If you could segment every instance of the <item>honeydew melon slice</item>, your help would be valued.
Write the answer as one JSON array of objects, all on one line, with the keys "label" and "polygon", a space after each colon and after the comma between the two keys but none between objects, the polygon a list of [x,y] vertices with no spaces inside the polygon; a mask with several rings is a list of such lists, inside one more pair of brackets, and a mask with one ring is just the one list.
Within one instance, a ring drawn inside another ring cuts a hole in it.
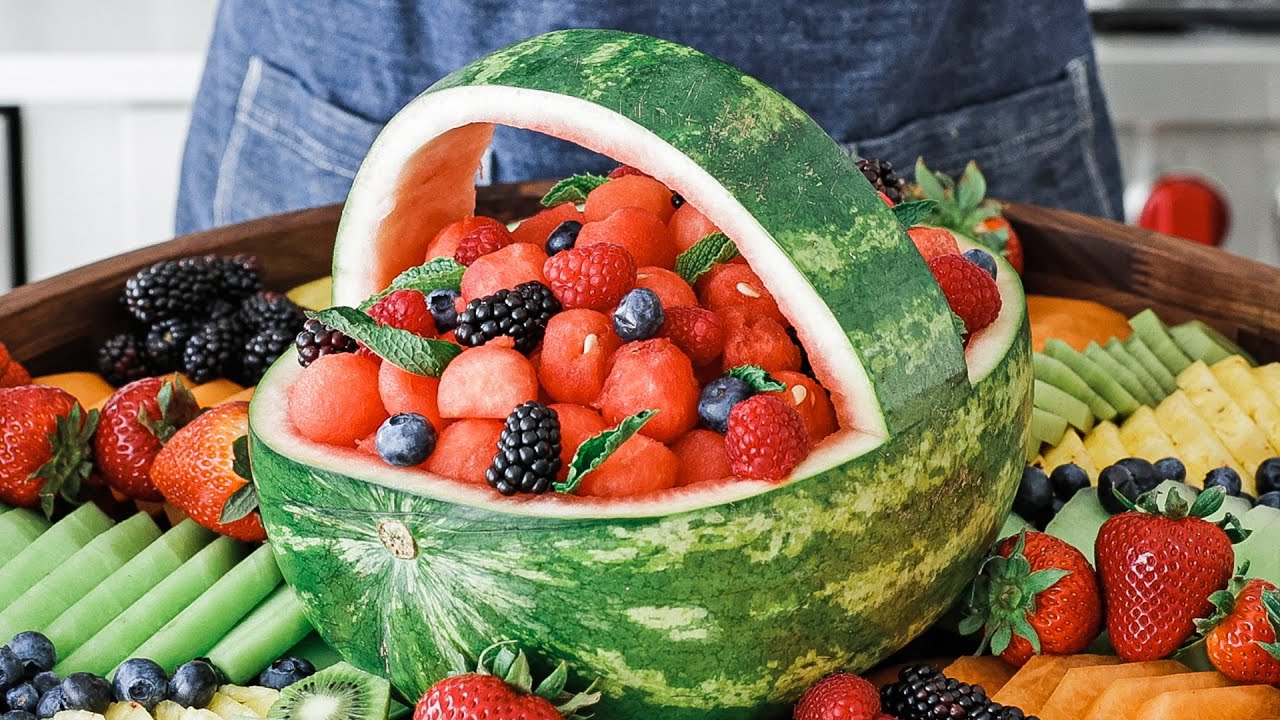
[{"label": "honeydew melon slice", "polygon": [[1163,363],[1159,360],[1142,339],[1136,335],[1131,335],[1125,342],[1125,347],[1131,356],[1138,361],[1152,378],[1158,383],[1162,390],[1161,398],[1177,390],[1175,377]]}]

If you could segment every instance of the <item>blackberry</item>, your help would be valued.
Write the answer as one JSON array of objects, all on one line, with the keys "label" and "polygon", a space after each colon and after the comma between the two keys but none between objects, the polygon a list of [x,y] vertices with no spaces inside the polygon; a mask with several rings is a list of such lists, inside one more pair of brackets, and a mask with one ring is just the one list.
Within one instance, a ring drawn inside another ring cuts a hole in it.
[{"label": "blackberry", "polygon": [[244,299],[238,311],[238,317],[243,326],[253,334],[271,328],[285,328],[292,334],[297,332],[306,320],[302,310],[285,295],[277,292],[259,291]]},{"label": "blackberry", "polygon": [[182,370],[195,383],[199,384],[221,377],[228,377],[236,373],[240,353],[244,343],[240,327],[229,318],[221,318],[204,323],[191,335],[183,351]]},{"label": "blackberry", "polygon": [[899,681],[885,686],[881,690],[882,711],[900,720],[1027,720],[1021,710],[991,701],[983,688],[946,677],[935,667],[927,665],[912,665],[902,669],[899,674]]},{"label": "blackberry", "polygon": [[294,343],[299,364],[306,367],[323,355],[350,352],[355,352],[358,348],[357,341],[315,319],[307,319],[303,325],[303,329],[295,336]]},{"label": "blackberry", "polygon": [[184,348],[192,333],[191,322],[178,318],[171,318],[157,323],[148,329],[145,341],[146,350],[159,370],[165,372],[175,370],[181,365]]},{"label": "blackberry", "polygon": [[270,327],[255,334],[245,342],[241,359],[241,379],[248,385],[255,385],[259,382],[269,366],[275,362],[295,341],[296,335],[290,330],[284,327]]},{"label": "blackberry", "polygon": [[561,466],[561,448],[560,423],[556,411],[538,402],[530,401],[517,406],[507,418],[498,443],[498,451],[486,473],[487,482],[505,496],[520,493],[542,494],[550,491]]},{"label": "blackberry", "polygon": [[219,296],[231,302],[238,303],[262,289],[259,260],[254,256],[245,254],[239,254],[230,258],[211,257],[210,260],[216,270],[219,281]]},{"label": "blackberry", "polygon": [[206,258],[182,258],[184,259],[162,261],[140,271],[126,281],[122,295],[122,301],[131,315],[144,325],[152,325],[162,320],[173,318],[191,319],[205,315],[210,302],[217,296],[220,284],[219,273]]},{"label": "blackberry", "polygon": [[893,166],[890,162],[873,158],[869,158],[857,161],[857,166],[871,184],[879,191],[884,193],[895,205],[902,201],[906,184],[905,180],[896,174]]},{"label": "blackberry", "polygon": [[546,285],[535,280],[518,286],[513,290],[505,289],[470,302],[459,316],[455,336],[460,345],[471,347],[480,346],[496,337],[504,335],[513,337],[516,351],[528,354],[541,342],[549,319],[561,310],[561,305]]},{"label": "blackberry", "polygon": [[122,333],[107,339],[99,349],[97,359],[99,371],[111,385],[118,387],[138,379],[159,374],[152,366],[152,360],[143,341],[131,333]]}]

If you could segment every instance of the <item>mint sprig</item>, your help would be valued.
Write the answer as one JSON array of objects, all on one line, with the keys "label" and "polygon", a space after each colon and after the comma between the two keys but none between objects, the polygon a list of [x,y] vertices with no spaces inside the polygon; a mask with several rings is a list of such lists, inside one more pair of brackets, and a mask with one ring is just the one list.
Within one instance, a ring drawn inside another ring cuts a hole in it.
[{"label": "mint sprig", "polygon": [[897,204],[891,208],[895,216],[904,229],[909,229],[922,222],[938,204],[937,200],[927,199],[908,201]]},{"label": "mint sprig", "polygon": [[317,320],[364,345],[381,358],[410,373],[431,377],[438,377],[449,363],[463,351],[458,345],[445,341],[423,338],[404,330],[380,325],[366,314],[354,308],[339,306],[316,312],[306,312],[307,317]]},{"label": "mint sprig", "polygon": [[757,393],[768,392],[778,392],[786,390],[786,385],[772,377],[766,370],[759,366],[753,365],[741,365],[731,369],[725,374],[743,381]]},{"label": "mint sprig", "polygon": [[691,285],[716,264],[728,262],[738,256],[738,251],[735,245],[724,233],[716,232],[703,237],[677,257],[675,270],[683,279]]},{"label": "mint sprig", "polygon": [[364,301],[360,306],[359,310],[366,310],[384,297],[395,291],[405,289],[417,290],[425,295],[436,289],[451,289],[460,291],[461,278],[466,268],[451,258],[436,258],[422,265],[409,268],[395,277],[387,288]]},{"label": "mint sprig", "polygon": [[544,196],[540,202],[543,207],[550,207],[562,204],[566,202],[584,202],[590,192],[608,181],[607,177],[590,174],[577,174],[557,182]]},{"label": "mint sprig", "polygon": [[554,484],[554,488],[557,492],[572,494],[576,491],[585,476],[596,469],[644,426],[659,411],[651,409],[641,411],[622,420],[616,427],[605,430],[585,440],[579,447],[570,463],[568,474],[564,482]]},{"label": "mint sprig", "polygon": [[253,479],[248,450],[248,435],[237,438],[232,444],[233,454],[233,471],[247,483],[230,496],[222,508],[218,523],[227,524],[235,522],[247,516],[259,508],[259,499]]}]

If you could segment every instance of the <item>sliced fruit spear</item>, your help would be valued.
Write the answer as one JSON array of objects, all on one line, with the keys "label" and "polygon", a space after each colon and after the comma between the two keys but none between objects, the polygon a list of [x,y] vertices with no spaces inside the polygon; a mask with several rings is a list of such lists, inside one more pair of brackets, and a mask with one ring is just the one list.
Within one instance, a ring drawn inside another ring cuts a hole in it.
[{"label": "sliced fruit spear", "polygon": [[1118,339],[1112,338],[1103,347],[1104,351],[1136,377],[1151,397],[1157,401],[1173,390],[1166,390],[1127,349]]},{"label": "sliced fruit spear", "polygon": [[1095,416],[1085,403],[1066,392],[1044,381],[1037,379],[1034,384],[1034,406],[1063,418],[1072,426],[1086,432],[1094,426]]},{"label": "sliced fruit spear", "polygon": [[1166,395],[1176,390],[1177,386],[1174,375],[1169,370],[1150,349],[1142,338],[1132,334],[1124,345],[1129,354],[1141,364],[1147,372],[1160,386]]},{"label": "sliced fruit spear", "polygon": [[1068,367],[1082,379],[1120,415],[1127,415],[1133,412],[1139,405],[1138,401],[1106,371],[1098,366],[1094,361],[1062,342],[1051,338],[1045,345],[1044,354],[1059,361]]},{"label": "sliced fruit spear", "polygon": [[1041,380],[1062,390],[1081,400],[1088,406],[1098,420],[1111,420],[1117,415],[1116,409],[1105,400],[1083,379],[1070,367],[1058,359],[1037,352],[1033,356],[1034,373],[1037,380]]},{"label": "sliced fruit spear", "polygon": [[54,568],[65,561],[96,537],[113,525],[113,521],[94,504],[87,504],[80,507],[56,523],[27,546],[0,569],[0,576],[5,579],[0,585],[0,608],[7,607],[25,591],[33,586]]},{"label": "sliced fruit spear", "polygon": [[1161,427],[1152,408],[1144,405],[1128,418],[1119,428],[1120,437],[1130,456],[1154,461],[1164,458],[1178,456],[1174,444]]},{"label": "sliced fruit spear", "polygon": [[1097,424],[1093,430],[1083,438],[1084,447],[1099,469],[1104,468],[1129,455],[1128,451],[1123,443],[1117,426],[1111,422],[1102,422]]},{"label": "sliced fruit spear", "polygon": [[304,614],[302,606],[289,586],[281,584],[208,651],[208,657],[225,675],[230,683],[245,683],[251,681],[257,674],[275,659],[286,655],[290,649],[313,631]]},{"label": "sliced fruit spear", "polygon": [[1187,395],[1181,390],[1167,397],[1154,411],[1161,427],[1173,442],[1178,451],[1178,456],[1187,467],[1187,482],[1202,488],[1204,477],[1211,469],[1224,466],[1239,467],[1239,463],[1221,442]]},{"label": "sliced fruit spear", "polygon": [[1185,691],[1228,686],[1232,683],[1219,672],[1198,672],[1194,673],[1182,673],[1157,677],[1128,678],[1112,681],[1083,716],[1081,720],[1126,720],[1146,702],[1167,692]]},{"label": "sliced fruit spear", "polygon": [[1031,428],[1031,437],[1036,440],[1053,445],[1057,444],[1067,429],[1068,423],[1066,419],[1051,412],[1042,409],[1034,406],[1032,415]]},{"label": "sliced fruit spear", "polygon": [[1109,353],[1096,343],[1090,343],[1082,353],[1116,381],[1132,396],[1141,404],[1154,405],[1158,400],[1131,371],[1118,361]]},{"label": "sliced fruit spear", "polygon": [[1057,445],[1047,450],[1044,455],[1044,469],[1048,472],[1061,465],[1072,463],[1081,467],[1090,478],[1096,478],[1100,468],[1086,450],[1080,435],[1072,429],[1068,429]]},{"label": "sliced fruit spear", "polygon": [[1133,329],[1134,335],[1140,338],[1172,374],[1176,375],[1190,365],[1191,360],[1177,345],[1169,334],[1166,326],[1155,312],[1149,309],[1141,312],[1129,319],[1129,324]]},{"label": "sliced fruit spear", "polygon": [[26,509],[11,509],[0,516],[0,536],[6,541],[0,544],[0,569],[52,526],[48,520],[36,513]]}]

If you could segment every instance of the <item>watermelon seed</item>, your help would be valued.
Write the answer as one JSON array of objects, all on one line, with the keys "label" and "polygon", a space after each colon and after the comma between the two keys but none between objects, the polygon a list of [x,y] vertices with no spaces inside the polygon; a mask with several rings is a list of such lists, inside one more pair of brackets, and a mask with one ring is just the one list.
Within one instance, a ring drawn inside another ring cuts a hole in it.
[{"label": "watermelon seed", "polygon": [[401,559],[414,559],[418,553],[418,548],[408,528],[404,523],[394,520],[384,520],[378,524],[377,532],[379,539],[394,557]]},{"label": "watermelon seed", "polygon": [[584,338],[582,354],[587,355],[598,346],[598,336],[593,333],[588,335]]},{"label": "watermelon seed", "polygon": [[791,392],[796,405],[798,406],[804,402],[808,395],[807,389],[802,385],[796,385],[792,387]]},{"label": "watermelon seed", "polygon": [[760,298],[761,294],[745,282],[741,282],[736,285],[738,292],[745,296],[753,298]]}]

